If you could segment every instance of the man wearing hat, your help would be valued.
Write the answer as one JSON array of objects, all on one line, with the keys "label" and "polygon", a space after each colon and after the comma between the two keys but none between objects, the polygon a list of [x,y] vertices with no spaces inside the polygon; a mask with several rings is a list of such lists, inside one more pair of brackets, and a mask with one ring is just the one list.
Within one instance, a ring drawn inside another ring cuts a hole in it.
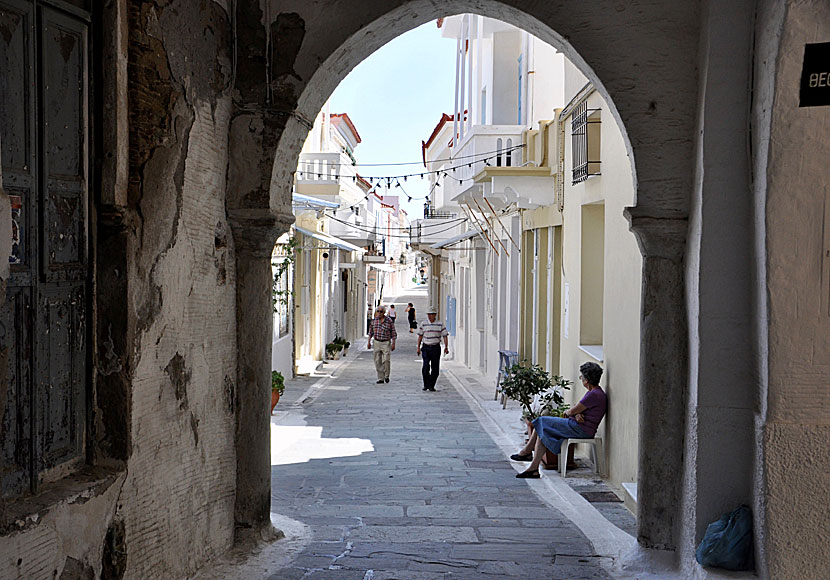
[{"label": "man wearing hat", "polygon": [[395,344],[397,336],[394,321],[386,315],[386,309],[382,306],[378,306],[373,319],[369,327],[367,348],[372,350],[374,342],[374,362],[378,377],[377,384],[389,383],[390,369],[390,362],[391,352],[395,350]]},{"label": "man wearing hat", "polygon": [[444,342],[444,353],[449,355],[448,342],[448,332],[443,322],[437,320],[437,308],[431,306],[427,311],[427,321],[422,322],[417,331],[417,354],[422,356],[423,360],[422,373],[424,391],[435,391],[435,386],[439,373],[439,365],[441,353],[440,343],[442,338]]}]

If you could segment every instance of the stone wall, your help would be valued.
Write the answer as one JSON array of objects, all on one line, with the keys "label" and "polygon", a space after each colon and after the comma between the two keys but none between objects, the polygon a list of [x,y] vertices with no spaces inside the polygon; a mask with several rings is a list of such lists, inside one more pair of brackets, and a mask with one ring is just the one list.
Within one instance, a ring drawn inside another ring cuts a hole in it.
[{"label": "stone wall", "polygon": [[788,1],[770,35],[778,44],[778,52],[766,63],[776,74],[763,89],[774,87],[766,108],[757,112],[770,123],[769,139],[763,146],[765,170],[759,177],[766,185],[766,262],[769,323],[767,393],[763,393],[759,407],[765,415],[761,452],[763,459],[760,506],[766,525],[764,532],[769,578],[823,578],[830,567],[830,508],[826,499],[830,486],[830,391],[827,386],[830,373],[830,210],[827,161],[830,156],[830,106],[799,108],[799,90],[805,44],[830,42],[830,5],[820,0],[802,2]]},{"label": "stone wall", "polygon": [[[90,472],[80,481],[64,480],[31,508],[19,531],[3,539],[0,551],[0,578],[182,578],[233,544],[236,477],[236,277],[234,241],[226,215],[228,132],[231,113],[231,17],[219,2],[201,2],[197,11],[191,2],[181,0],[161,5],[151,2],[115,3],[117,28],[129,38],[114,38],[108,47],[105,106],[107,127],[129,120],[129,134],[105,135],[108,149],[100,154],[116,167],[105,169],[95,221],[98,233],[96,302],[102,350],[96,354],[96,393],[91,448],[95,462],[107,469]],[[125,65],[122,91],[113,86],[118,61]]]}]

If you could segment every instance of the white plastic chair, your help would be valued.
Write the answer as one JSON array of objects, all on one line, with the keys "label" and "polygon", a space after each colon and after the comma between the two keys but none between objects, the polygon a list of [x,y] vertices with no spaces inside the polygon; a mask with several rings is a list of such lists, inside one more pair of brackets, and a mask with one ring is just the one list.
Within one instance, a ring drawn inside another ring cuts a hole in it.
[{"label": "white plastic chair", "polygon": [[562,447],[558,456],[559,470],[561,477],[566,477],[568,449],[571,444],[583,443],[591,446],[591,456],[594,468],[594,473],[604,474],[604,450],[602,437],[598,436],[593,438],[565,439],[562,443]]}]

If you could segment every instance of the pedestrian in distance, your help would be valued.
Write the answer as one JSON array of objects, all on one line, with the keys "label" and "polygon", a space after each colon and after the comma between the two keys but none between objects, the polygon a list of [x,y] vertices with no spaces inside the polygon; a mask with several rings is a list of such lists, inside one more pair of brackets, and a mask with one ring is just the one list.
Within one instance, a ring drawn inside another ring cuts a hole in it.
[{"label": "pedestrian in distance", "polygon": [[410,301],[404,311],[408,314],[409,332],[412,333],[418,328],[418,324],[416,318],[416,311],[414,305]]},{"label": "pedestrian in distance", "polygon": [[388,316],[391,320],[393,324],[396,322],[397,312],[396,312],[394,304],[391,304],[389,308]]},{"label": "pedestrian in distance", "polygon": [[449,354],[448,343],[448,332],[443,322],[437,320],[437,310],[434,306],[427,309],[427,321],[422,322],[417,331],[417,338],[416,353],[423,358],[422,374],[424,391],[435,391],[435,387],[439,374],[439,366],[441,354],[440,342],[443,338],[444,345],[444,354]]},{"label": "pedestrian in distance", "polygon": [[379,305],[376,310],[368,331],[368,341],[367,348],[372,349],[374,344],[373,355],[374,353],[374,362],[378,377],[377,384],[388,383],[389,381],[391,362],[391,352],[395,350],[395,344],[397,336],[394,321],[387,316],[385,307]]}]

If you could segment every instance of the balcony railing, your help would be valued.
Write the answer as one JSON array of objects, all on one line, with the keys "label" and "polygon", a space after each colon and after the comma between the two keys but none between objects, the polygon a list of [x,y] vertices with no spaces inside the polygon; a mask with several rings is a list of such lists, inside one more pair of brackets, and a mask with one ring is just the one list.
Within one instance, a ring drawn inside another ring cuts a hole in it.
[{"label": "balcony railing", "polygon": [[451,219],[455,218],[457,214],[448,211],[442,210],[437,210],[429,203],[424,203],[424,219]]},{"label": "balcony railing", "polygon": [[[522,164],[522,135],[524,128],[518,125],[475,125],[452,151],[453,160],[441,164],[448,177],[442,179],[442,189],[440,193],[438,210],[457,195],[471,186],[473,177],[487,166],[518,166]],[[430,163],[430,170],[442,170],[440,166]]]},{"label": "balcony railing", "polygon": [[352,164],[350,159],[345,153],[306,153],[300,155],[296,176],[298,182],[337,183],[342,177],[351,179],[356,175],[355,168]]}]

